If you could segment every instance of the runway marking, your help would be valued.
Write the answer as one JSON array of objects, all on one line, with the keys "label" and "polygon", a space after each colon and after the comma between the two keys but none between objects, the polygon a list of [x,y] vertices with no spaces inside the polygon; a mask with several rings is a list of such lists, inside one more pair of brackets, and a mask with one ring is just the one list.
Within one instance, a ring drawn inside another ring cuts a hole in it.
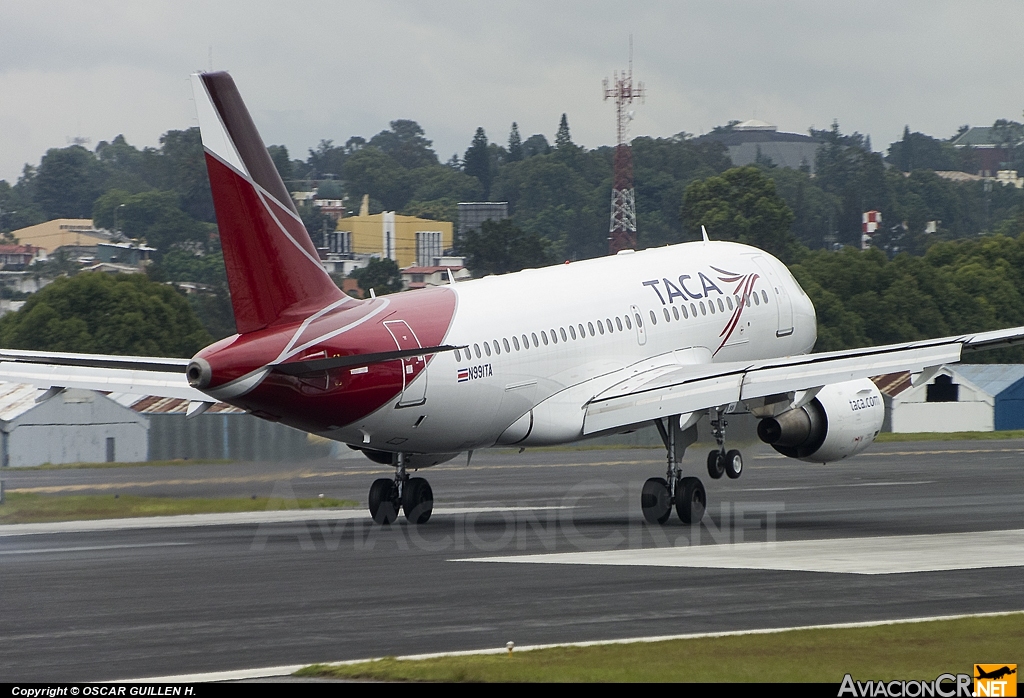
[{"label": "runway marking", "polygon": [[[0,537],[42,534],[178,528],[231,525],[242,525],[350,520],[364,519],[370,521],[369,513],[363,508],[339,510],[311,509],[202,514],[70,521],[0,525]],[[515,506],[511,507],[458,507],[434,508],[433,517],[488,513],[547,510],[572,508],[565,506]]]},{"label": "runway marking", "polygon": [[938,482],[934,480],[928,480],[926,481],[908,481],[886,482],[850,483],[843,484],[777,487],[747,488],[741,488],[733,491],[738,492],[754,492],[787,491],[841,488],[844,487],[864,487],[887,486],[901,486],[931,484]]},{"label": "runway marking", "polygon": [[138,544],[121,544],[97,546],[88,546],[32,549],[28,550],[6,551],[0,551],[0,555],[26,555],[52,553],[87,552],[105,550],[142,548],[165,547],[176,546],[193,545],[193,543],[187,542],[164,542],[160,543]]},{"label": "runway marking", "polygon": [[664,567],[774,570],[872,575],[1024,566],[1024,529],[999,531],[792,541],[761,543],[743,543],[679,547],[652,548],[455,559],[456,562],[487,562]]},{"label": "runway marking", "polygon": [[[383,470],[371,469],[364,470],[328,471],[324,472],[300,471],[243,476],[207,478],[188,478],[147,481],[83,483],[64,485],[47,485],[20,487],[7,487],[6,491],[13,493],[29,493],[48,494],[97,490],[122,490],[129,488],[239,484],[286,481],[292,479],[328,478],[346,476],[379,476]],[[507,464],[470,466],[453,466],[460,471],[481,470],[558,468],[573,467],[599,467],[625,465],[648,465],[652,463],[662,463],[662,459],[603,461],[588,463]]]},{"label": "runway marking", "polygon": [[[976,618],[995,617],[1024,614],[1024,610],[996,612],[843,623],[684,634],[528,645],[518,646],[514,651],[521,652],[567,647],[590,647],[623,644],[645,643],[751,635],[773,634],[807,630],[837,630]],[[153,683],[170,684],[233,681],[291,675],[309,664],[297,664],[271,667],[116,680],[109,683]],[[506,654],[507,648],[501,647],[472,650],[431,653],[391,657],[398,660],[411,661],[449,657]],[[328,666],[342,666],[383,660],[384,656],[324,663]]]}]

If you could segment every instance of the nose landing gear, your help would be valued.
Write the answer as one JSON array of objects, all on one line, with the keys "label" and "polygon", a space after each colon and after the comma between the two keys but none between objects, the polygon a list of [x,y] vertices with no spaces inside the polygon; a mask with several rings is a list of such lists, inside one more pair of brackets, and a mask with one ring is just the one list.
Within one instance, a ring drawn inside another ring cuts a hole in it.
[{"label": "nose landing gear", "polygon": [[410,523],[419,524],[427,523],[432,513],[433,501],[432,490],[427,480],[420,477],[410,477],[407,473],[404,454],[396,454],[395,463],[396,472],[394,479],[381,478],[374,481],[369,490],[368,503],[371,516],[377,524],[389,525],[396,522],[400,508]]}]

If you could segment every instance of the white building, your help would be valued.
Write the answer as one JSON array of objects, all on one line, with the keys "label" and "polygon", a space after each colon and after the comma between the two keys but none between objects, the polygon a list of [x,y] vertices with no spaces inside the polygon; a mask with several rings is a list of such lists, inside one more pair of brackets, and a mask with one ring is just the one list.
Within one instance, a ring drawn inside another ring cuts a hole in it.
[{"label": "white building", "polygon": [[147,434],[149,425],[146,417],[97,392],[72,389],[50,396],[48,392],[28,385],[0,382],[0,467],[25,467],[38,465],[83,462],[138,462],[147,460],[148,439]]},{"label": "white building", "polygon": [[1012,364],[955,364],[942,367],[936,375],[923,384],[905,389],[891,398],[891,431],[909,433],[920,432],[1000,431],[1024,428],[1024,365]]}]

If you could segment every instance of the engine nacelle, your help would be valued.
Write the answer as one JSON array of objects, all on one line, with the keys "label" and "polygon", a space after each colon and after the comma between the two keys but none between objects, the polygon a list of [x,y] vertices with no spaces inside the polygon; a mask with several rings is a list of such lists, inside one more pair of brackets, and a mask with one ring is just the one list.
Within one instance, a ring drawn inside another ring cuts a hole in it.
[{"label": "engine nacelle", "polygon": [[859,453],[874,441],[881,428],[884,417],[884,407],[881,395],[874,383],[867,378],[826,386],[806,405],[760,421],[757,430],[759,438],[783,455],[809,462],[824,463],[840,460]]}]

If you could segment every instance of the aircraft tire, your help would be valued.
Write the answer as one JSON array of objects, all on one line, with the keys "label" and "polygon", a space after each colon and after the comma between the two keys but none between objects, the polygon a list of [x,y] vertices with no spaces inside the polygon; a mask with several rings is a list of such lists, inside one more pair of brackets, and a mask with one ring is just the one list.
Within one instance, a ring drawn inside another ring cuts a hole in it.
[{"label": "aircraft tire", "polygon": [[741,476],[743,468],[743,460],[740,451],[736,450],[731,450],[725,455],[724,469],[727,476],[731,479],[736,479]]},{"label": "aircraft tire", "polygon": [[374,481],[370,487],[368,499],[369,509],[371,516],[376,523],[383,525],[388,525],[394,522],[397,518],[399,506],[397,489],[393,480],[382,478]]},{"label": "aircraft tire", "polygon": [[427,522],[431,516],[433,503],[432,490],[427,480],[423,478],[416,477],[408,480],[405,484],[402,501],[402,507],[405,517],[410,523],[423,524]]},{"label": "aircraft tire", "polygon": [[641,505],[643,516],[648,523],[664,524],[671,515],[672,503],[667,482],[662,478],[650,478],[644,484],[641,496]]},{"label": "aircraft tire", "polygon": [[678,516],[684,524],[695,524],[700,522],[706,510],[707,500],[706,491],[700,479],[693,477],[685,477],[680,480],[677,486],[675,504]]},{"label": "aircraft tire", "polygon": [[709,475],[712,479],[717,479],[721,478],[725,471],[725,464],[721,456],[721,452],[717,450],[714,450],[709,452],[707,459],[707,467]]}]

